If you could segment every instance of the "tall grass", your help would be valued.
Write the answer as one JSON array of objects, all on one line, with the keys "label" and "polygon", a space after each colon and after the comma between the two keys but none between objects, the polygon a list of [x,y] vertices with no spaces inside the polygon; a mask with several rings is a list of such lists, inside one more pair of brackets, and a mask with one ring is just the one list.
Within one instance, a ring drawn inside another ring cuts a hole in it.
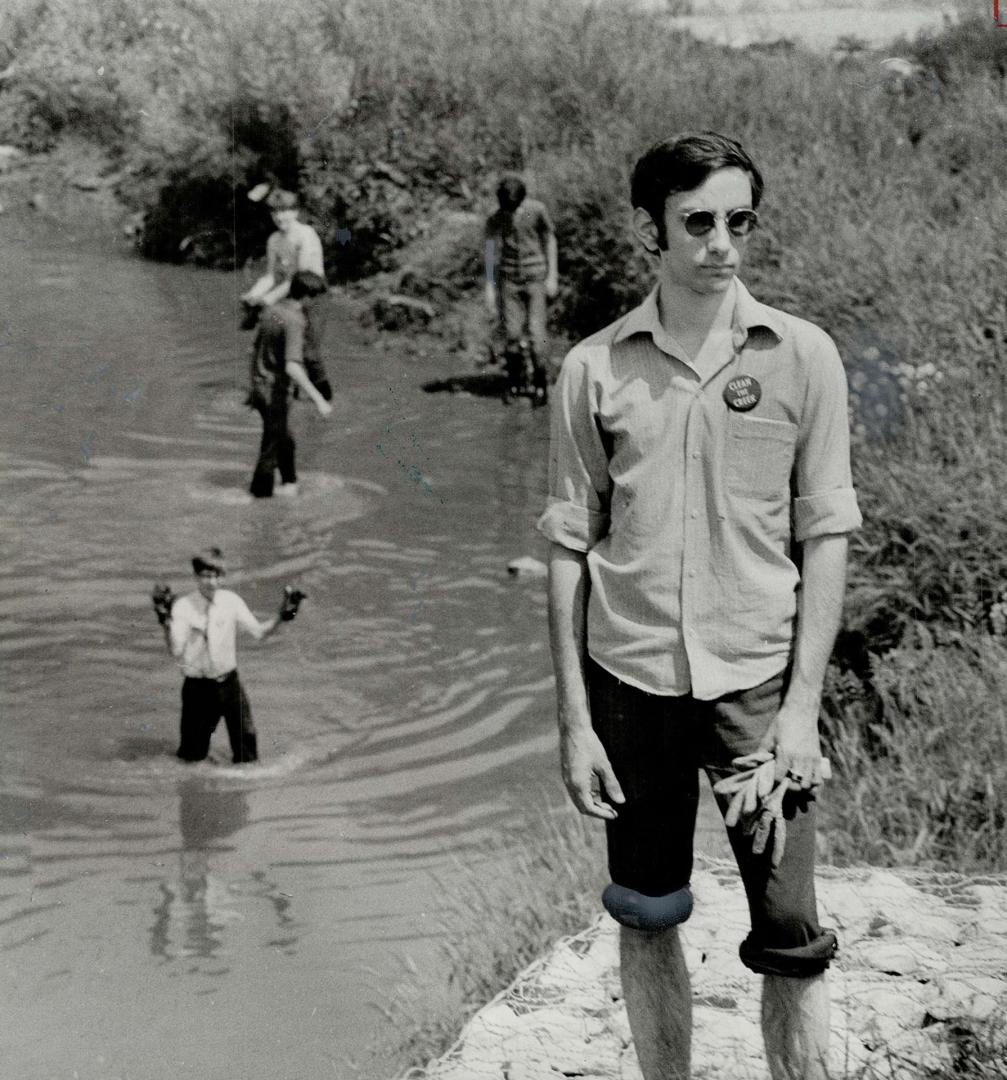
[{"label": "tall grass", "polygon": [[938,646],[928,634],[911,646],[907,645],[872,658],[869,683],[831,672],[823,721],[824,738],[836,772],[823,801],[822,839],[826,861],[838,864],[921,865],[964,871],[1002,871],[1007,864],[1007,649],[991,638]]},{"label": "tall grass", "polygon": [[445,900],[439,919],[444,960],[448,971],[449,1000],[432,1002],[413,984],[401,986],[386,1005],[386,1013],[395,1035],[383,1039],[379,1052],[399,1071],[422,1065],[447,1050],[465,1021],[561,937],[579,931],[598,914],[599,897],[604,884],[604,843],[599,826],[579,817],[571,807],[551,808],[542,803],[537,828],[503,834],[478,858],[453,869],[451,887],[443,889]]}]

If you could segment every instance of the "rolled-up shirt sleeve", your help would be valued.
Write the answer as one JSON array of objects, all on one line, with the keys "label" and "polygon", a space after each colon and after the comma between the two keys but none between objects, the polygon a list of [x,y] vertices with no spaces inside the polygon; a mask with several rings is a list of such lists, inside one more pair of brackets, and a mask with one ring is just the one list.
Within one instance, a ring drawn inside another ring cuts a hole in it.
[{"label": "rolled-up shirt sleeve", "polygon": [[796,453],[796,489],[794,501],[794,539],[801,541],[824,535],[849,533],[863,523],[851,477],[847,384],[845,373],[838,351],[829,336],[819,331],[809,358],[805,403]]},{"label": "rolled-up shirt sleeve", "polygon": [[588,347],[576,347],[566,357],[551,398],[551,427],[548,499],[546,509],[537,522],[538,530],[550,540],[574,551],[587,552],[609,529],[610,482],[608,459],[596,419],[595,392],[587,361],[592,350]]},{"label": "rolled-up shirt sleeve", "polygon": [[236,594],[232,594],[231,603],[234,618],[236,623],[258,641],[264,636],[265,628],[251,611],[243,599]]}]

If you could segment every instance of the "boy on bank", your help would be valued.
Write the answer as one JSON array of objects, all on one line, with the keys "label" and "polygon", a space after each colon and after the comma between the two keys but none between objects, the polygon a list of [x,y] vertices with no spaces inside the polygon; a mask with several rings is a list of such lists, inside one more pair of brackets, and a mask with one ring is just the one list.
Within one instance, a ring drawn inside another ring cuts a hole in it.
[{"label": "boy on bank", "polygon": [[278,495],[293,496],[297,493],[294,440],[289,429],[290,388],[292,383],[313,403],[323,417],[331,415],[332,407],[310,380],[304,365],[304,354],[308,308],[312,300],[326,291],[323,278],[310,271],[298,271],[291,280],[288,295],[274,304],[263,309],[256,332],[251,363],[251,388],[247,404],[259,411],[263,421],[261,445],[250,488],[251,494],[259,498],[271,497],[274,493],[275,469],[280,471],[281,485],[275,489]]},{"label": "boy on bank", "polygon": [[[508,398],[530,391],[537,404],[545,403],[547,382],[546,300],[555,296],[558,288],[558,251],[554,229],[545,206],[539,201],[526,197],[526,186],[518,174],[504,174],[497,188],[498,209],[486,221],[484,257],[487,307],[498,317],[501,334],[505,340],[505,363],[508,382]],[[532,386],[528,387],[522,343],[525,339],[531,344]]]},{"label": "boy on bank", "polygon": [[236,593],[219,587],[225,572],[224,556],[218,547],[210,547],[191,559],[198,589],[176,600],[169,586],[156,585],[152,598],[155,611],[164,632],[166,644],[174,657],[180,661],[184,676],[178,757],[190,763],[207,758],[211,737],[222,716],[225,722],[235,764],[258,761],[257,738],[248,700],[236,669],[236,635],[239,626],[259,641],[271,635],[282,623],[294,619],[304,594],[287,586],[278,614],[261,623]]},{"label": "boy on bank", "polygon": [[562,774],[578,810],[605,821],[611,881],[601,900],[620,927],[620,968],[629,1022],[644,1080],[689,1080],[692,1005],[688,973],[677,927],[693,909],[690,884],[700,768],[713,781],[751,909],[751,931],[738,950],[743,964],[763,976],[762,1030],[772,1080],[825,1080],[828,1074],[829,996],[824,974],[838,946],[835,934],[819,924],[815,894],[815,792],[827,777],[817,722],[826,668],[840,622],[849,534],[862,521],[851,479],[845,374],[836,346],[818,326],[755,300],[738,276],[758,215],[763,175],[740,144],[716,132],[692,132],[659,142],[639,159],[631,183],[634,234],[654,265],[654,288],[643,303],[575,347],[565,359],[554,393],[549,502],[538,526],[550,540],[550,629],[556,671]]}]

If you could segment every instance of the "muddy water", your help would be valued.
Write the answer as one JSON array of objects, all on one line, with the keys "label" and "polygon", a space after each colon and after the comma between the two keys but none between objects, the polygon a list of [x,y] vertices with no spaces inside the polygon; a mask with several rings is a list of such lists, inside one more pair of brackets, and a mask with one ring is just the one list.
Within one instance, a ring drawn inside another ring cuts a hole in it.
[{"label": "muddy water", "polygon": [[[0,924],[4,1076],[112,1080],[347,1077],[385,1022],[373,1005],[406,979],[440,992],[447,974],[437,949],[439,886],[494,833],[521,820],[524,802],[557,790],[543,583],[508,579],[508,559],[545,553],[532,527],[545,479],[546,415],[482,398],[423,393],[424,380],[460,373],[452,359],[403,356],[390,342],[369,349],[337,300],[328,317],[338,409],[328,423],[297,406],[302,494],[297,500],[250,504],[244,494],[257,446],[258,423],[241,404],[248,337],[235,329],[235,276],[145,264],[128,254],[5,225],[0,254],[3,407],[0,418],[5,524],[0,585],[4,752],[0,785]],[[265,643],[242,642],[238,659],[259,727],[263,764],[234,769],[219,731],[210,763],[186,767],[174,760],[180,675],[166,653],[147,598],[156,579],[189,589],[187,556],[208,541],[221,544],[230,559],[229,583],[262,615],[274,608],[285,582],[297,580],[310,595],[298,620]]]}]

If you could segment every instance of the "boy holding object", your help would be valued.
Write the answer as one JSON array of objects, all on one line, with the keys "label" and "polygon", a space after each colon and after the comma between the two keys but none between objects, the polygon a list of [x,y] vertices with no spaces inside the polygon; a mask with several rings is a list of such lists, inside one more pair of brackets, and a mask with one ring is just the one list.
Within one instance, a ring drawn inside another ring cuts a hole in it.
[{"label": "boy holding object", "polygon": [[225,722],[235,764],[258,761],[257,737],[248,700],[239,678],[236,663],[236,635],[239,626],[259,641],[271,635],[282,622],[292,621],[305,594],[290,586],[286,587],[278,613],[261,623],[237,594],[219,586],[226,567],[219,547],[211,547],[193,557],[192,564],[198,589],[176,600],[170,586],[156,585],[151,598],[170,652],[180,663],[184,676],[178,757],[190,763],[207,758],[211,737],[222,716]]}]

